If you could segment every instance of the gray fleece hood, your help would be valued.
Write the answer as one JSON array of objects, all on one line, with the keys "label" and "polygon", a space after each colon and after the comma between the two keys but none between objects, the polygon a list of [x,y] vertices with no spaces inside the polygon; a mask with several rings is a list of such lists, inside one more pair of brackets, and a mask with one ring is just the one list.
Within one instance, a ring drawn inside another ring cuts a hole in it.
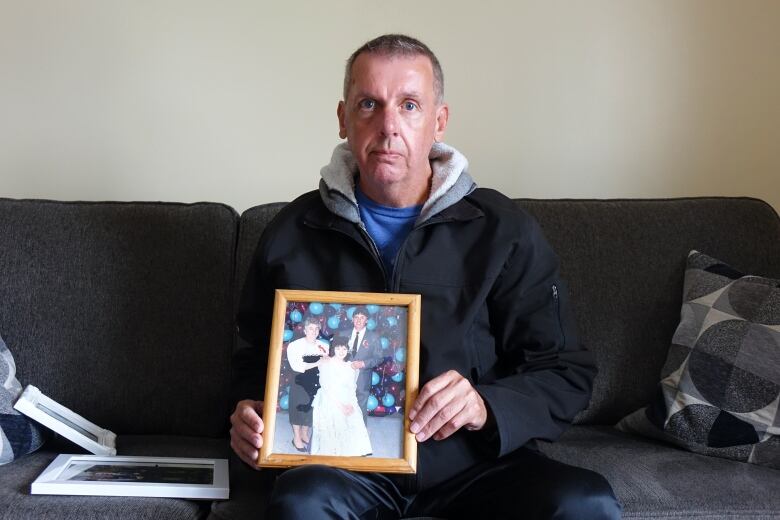
[{"label": "gray fleece hood", "polygon": [[[416,223],[421,223],[455,203],[475,189],[476,185],[467,171],[468,162],[465,156],[452,147],[443,143],[434,143],[429,156],[432,169],[431,191]],[[355,180],[358,173],[357,163],[347,143],[344,142],[335,147],[329,164],[322,168],[319,189],[322,200],[330,211],[354,223],[360,223],[360,218],[355,193]]]}]

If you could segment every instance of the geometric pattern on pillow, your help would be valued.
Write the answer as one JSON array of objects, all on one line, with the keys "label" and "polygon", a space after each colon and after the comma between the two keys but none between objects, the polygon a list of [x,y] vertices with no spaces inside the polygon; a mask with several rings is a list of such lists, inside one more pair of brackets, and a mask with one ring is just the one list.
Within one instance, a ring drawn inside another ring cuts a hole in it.
[{"label": "geometric pattern on pillow", "polygon": [[16,378],[16,367],[12,354],[0,336],[0,465],[9,463],[20,456],[36,450],[43,444],[44,440],[43,430],[38,424],[15,410],[13,406],[22,391],[22,386]]},{"label": "geometric pattern on pillow", "polygon": [[662,439],[695,452],[780,468],[780,281],[762,277],[744,275],[721,261],[692,250],[687,259],[680,323],[674,335],[654,401],[651,405],[631,414],[618,423],[618,429]]}]

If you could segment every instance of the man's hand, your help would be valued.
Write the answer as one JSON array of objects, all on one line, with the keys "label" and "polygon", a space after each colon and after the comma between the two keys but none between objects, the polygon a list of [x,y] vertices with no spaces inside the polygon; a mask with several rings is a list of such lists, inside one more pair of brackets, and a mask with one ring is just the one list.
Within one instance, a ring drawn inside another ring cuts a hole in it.
[{"label": "man's hand", "polygon": [[351,367],[356,370],[362,369],[365,367],[365,363],[362,361],[354,361],[351,363]]},{"label": "man's hand", "polygon": [[431,437],[435,440],[445,439],[464,426],[468,430],[481,430],[485,425],[488,418],[488,411],[483,399],[467,379],[456,372],[451,370],[431,380],[423,387],[409,412],[409,418],[413,421],[410,428],[411,432],[415,434],[418,442],[422,442]]},{"label": "man's hand", "polygon": [[242,400],[237,405],[230,419],[232,427],[230,431],[231,439],[230,445],[240,459],[251,466],[255,467],[259,456],[259,451],[263,444],[262,434],[264,427],[261,417],[263,401]]}]

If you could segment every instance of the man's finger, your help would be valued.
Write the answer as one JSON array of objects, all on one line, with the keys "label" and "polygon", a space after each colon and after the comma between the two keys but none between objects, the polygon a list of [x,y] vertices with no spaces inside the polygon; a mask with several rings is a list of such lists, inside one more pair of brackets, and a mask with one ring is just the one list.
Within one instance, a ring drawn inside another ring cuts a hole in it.
[{"label": "man's finger", "polygon": [[255,466],[259,455],[259,451],[254,449],[248,444],[239,442],[232,438],[231,439],[231,447],[241,460],[251,466]]},{"label": "man's finger", "polygon": [[451,399],[447,404],[440,408],[427,424],[417,433],[416,437],[419,442],[422,442],[438,433],[447,425],[456,420],[462,413],[464,405],[463,401],[459,399]]},{"label": "man's finger", "polygon": [[[414,421],[420,412],[432,397],[436,395],[442,390],[452,383],[454,378],[453,374],[458,374],[452,371],[449,371],[434,378],[429,381],[423,386],[411,408],[409,414],[410,419]],[[425,421],[426,423],[428,418],[427,417]]]},{"label": "man's finger", "polygon": [[[432,387],[436,392],[424,396],[422,401],[417,401],[414,403],[423,402],[422,407],[418,409],[410,429],[413,433],[417,434],[418,441],[422,442],[432,435],[440,427],[444,420],[448,420],[463,407],[454,401],[456,396],[456,388],[453,381],[449,378],[444,379],[446,385],[442,387],[439,380]],[[421,394],[429,390],[432,392],[431,387],[424,388]],[[446,419],[441,417],[442,411]]]}]

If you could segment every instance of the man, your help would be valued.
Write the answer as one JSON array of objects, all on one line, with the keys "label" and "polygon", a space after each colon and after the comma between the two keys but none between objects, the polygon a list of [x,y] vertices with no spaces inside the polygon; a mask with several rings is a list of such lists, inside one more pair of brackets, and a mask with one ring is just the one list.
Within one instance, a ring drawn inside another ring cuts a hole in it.
[{"label": "man", "polygon": [[357,306],[352,314],[353,327],[347,339],[352,368],[359,371],[356,382],[356,395],[358,403],[362,411],[364,422],[367,426],[367,403],[370,392],[372,369],[382,360],[380,338],[376,332],[367,330],[368,319],[369,314],[365,306]]},{"label": "man", "polygon": [[[318,465],[301,466],[282,473],[275,481],[268,509],[269,518],[391,518],[414,516],[513,518],[618,518],[621,510],[607,482],[598,474],[549,460],[534,449],[534,439],[555,439],[588,402],[595,369],[590,355],[577,343],[556,259],[536,223],[505,197],[492,190],[476,189],[462,154],[441,142],[448,120],[448,107],[443,101],[443,76],[436,56],[421,42],[405,36],[385,35],[363,45],[347,61],[343,100],[338,104],[339,135],[348,141],[336,148],[330,164],[321,170],[320,190],[303,195],[282,209],[262,236],[246,287],[239,319],[241,335],[255,345],[267,344],[274,288],[291,286],[312,289],[422,293],[420,374],[421,390],[408,414],[418,443],[418,471],[414,477],[359,473]],[[232,416],[231,446],[244,461],[252,465],[263,442],[259,402],[247,399],[239,402]],[[246,357],[239,357],[237,366],[254,385],[263,380],[266,353],[258,347],[253,371]]]}]

